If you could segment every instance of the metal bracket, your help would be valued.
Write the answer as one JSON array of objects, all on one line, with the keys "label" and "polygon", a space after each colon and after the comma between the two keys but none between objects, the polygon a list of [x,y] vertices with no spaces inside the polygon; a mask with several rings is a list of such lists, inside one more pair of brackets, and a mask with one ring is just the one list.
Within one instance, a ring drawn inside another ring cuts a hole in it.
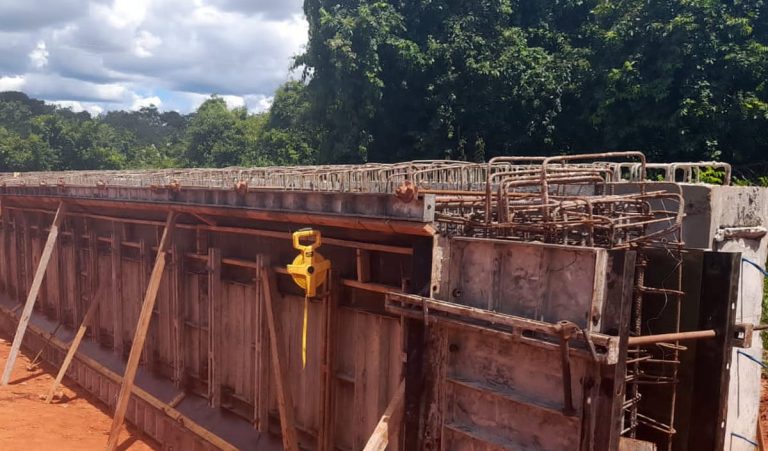
[{"label": "metal bracket", "polygon": [[753,333],[755,332],[754,325],[750,323],[741,323],[739,324],[735,324],[733,332],[734,332],[732,339],[732,346],[738,348],[750,348],[752,344]]}]

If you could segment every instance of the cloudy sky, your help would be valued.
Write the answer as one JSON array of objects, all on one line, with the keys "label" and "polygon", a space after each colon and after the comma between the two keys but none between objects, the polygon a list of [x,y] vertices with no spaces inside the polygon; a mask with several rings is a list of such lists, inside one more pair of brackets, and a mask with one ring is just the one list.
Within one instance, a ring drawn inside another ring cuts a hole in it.
[{"label": "cloudy sky", "polygon": [[246,105],[252,112],[268,108],[275,88],[290,77],[296,78],[301,74],[289,72],[292,57],[302,50],[307,38],[307,26],[302,14],[300,0],[0,0],[0,91],[21,90],[32,96],[93,113],[114,109],[134,109],[153,103],[163,110],[192,111],[212,93],[222,95],[232,107]]}]

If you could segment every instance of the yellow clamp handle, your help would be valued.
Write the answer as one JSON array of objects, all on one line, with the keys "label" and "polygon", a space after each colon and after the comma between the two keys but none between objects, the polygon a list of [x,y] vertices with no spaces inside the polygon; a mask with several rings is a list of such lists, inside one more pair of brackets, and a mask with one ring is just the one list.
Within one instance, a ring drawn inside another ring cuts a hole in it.
[{"label": "yellow clamp handle", "polygon": [[[321,235],[318,231],[310,229],[304,229],[296,232],[292,234],[294,248],[303,252],[310,252],[317,248],[321,246]],[[306,245],[302,245],[300,241],[307,238],[314,238],[313,243]]]}]

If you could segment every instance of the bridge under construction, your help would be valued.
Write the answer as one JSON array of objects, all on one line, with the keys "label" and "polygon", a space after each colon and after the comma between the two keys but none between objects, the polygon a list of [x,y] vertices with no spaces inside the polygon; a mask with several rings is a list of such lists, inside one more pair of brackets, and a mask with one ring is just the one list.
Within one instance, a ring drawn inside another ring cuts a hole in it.
[{"label": "bridge under construction", "polygon": [[19,352],[38,353],[60,373],[41,403],[57,403],[57,388],[65,375],[103,402],[114,416],[105,449],[116,449],[117,432],[127,420],[169,449],[330,450],[751,450],[755,441],[759,406],[761,346],[759,336],[768,214],[768,189],[731,186],[730,166],[718,162],[651,164],[640,151],[554,157],[497,157],[486,163],[419,161],[394,164],[133,171],[90,171],[0,174],[0,328],[15,338],[0,384],[13,384],[9,372]]}]

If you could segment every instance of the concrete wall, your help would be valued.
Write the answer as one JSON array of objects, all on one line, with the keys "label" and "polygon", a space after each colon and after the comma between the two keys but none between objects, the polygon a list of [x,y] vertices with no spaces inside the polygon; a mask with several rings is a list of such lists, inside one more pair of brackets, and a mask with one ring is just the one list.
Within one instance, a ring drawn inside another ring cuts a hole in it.
[{"label": "concrete wall", "polygon": [[[760,366],[740,353],[746,353],[759,361],[762,360],[762,341],[756,333],[751,349],[733,350],[730,371],[731,382],[729,393],[729,414],[726,426],[726,449],[733,451],[750,450],[754,449],[753,445],[739,438],[734,433],[755,440],[759,413],[760,393]],[[714,187],[712,199],[712,234],[717,233],[718,229],[725,227],[766,227],[768,220],[768,190],[758,188]],[[742,270],[738,304],[736,308],[736,322],[760,324],[763,294],[763,275],[755,268],[748,264],[742,264]],[[764,267],[768,254],[768,238],[764,235],[759,237],[728,239],[720,243],[715,242],[713,246],[716,250],[741,252],[743,257]]]},{"label": "concrete wall", "polygon": [[[741,252],[743,257],[764,267],[768,254],[768,236],[756,234],[749,236],[728,238],[718,242],[715,237],[719,230],[727,228],[753,228],[768,227],[768,189],[753,187],[682,185],[686,203],[686,217],[684,221],[684,237],[686,246],[728,252]],[[751,349],[734,349],[730,366],[730,378],[728,420],[726,424],[726,451],[741,451],[754,450],[755,446],[736,435],[755,441],[760,399],[760,366],[740,353],[745,353],[758,360],[762,360],[762,342],[758,334],[754,335]],[[735,307],[736,323],[760,324],[763,293],[763,275],[755,268],[745,262],[742,266],[738,303]]]}]

